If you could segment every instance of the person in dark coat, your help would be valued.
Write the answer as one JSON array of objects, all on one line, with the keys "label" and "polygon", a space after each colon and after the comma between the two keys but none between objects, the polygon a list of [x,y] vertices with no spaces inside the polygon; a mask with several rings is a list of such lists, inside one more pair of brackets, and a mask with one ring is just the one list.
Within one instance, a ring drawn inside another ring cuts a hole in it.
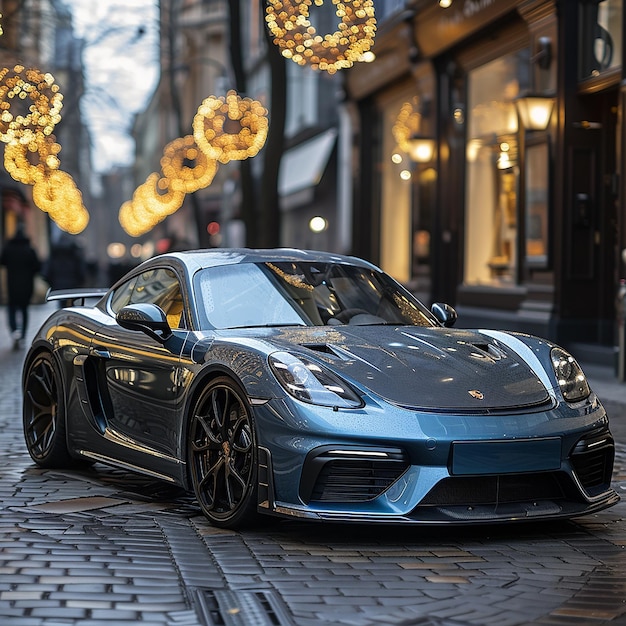
[{"label": "person in dark coat", "polygon": [[34,288],[34,279],[41,267],[41,263],[26,234],[23,225],[19,222],[15,235],[5,245],[0,256],[0,265],[5,266],[7,275],[7,301],[8,321],[13,340],[13,349],[18,349],[25,336],[28,323],[28,311]]}]

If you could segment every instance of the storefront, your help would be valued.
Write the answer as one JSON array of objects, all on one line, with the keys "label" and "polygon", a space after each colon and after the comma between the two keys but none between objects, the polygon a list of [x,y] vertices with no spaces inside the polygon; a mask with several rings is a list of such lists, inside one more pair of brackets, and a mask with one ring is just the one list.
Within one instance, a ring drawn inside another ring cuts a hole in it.
[{"label": "storefront", "polygon": [[[354,70],[347,80],[349,94],[360,110],[360,159],[356,187],[362,191],[354,231],[354,251],[373,259],[428,301],[448,301],[458,309],[462,326],[493,326],[540,334],[564,343],[578,341],[613,346],[616,316],[615,295],[624,266],[620,258],[626,228],[619,208],[626,176],[620,176],[620,120],[626,94],[622,79],[623,0],[582,1],[534,0],[455,0],[447,10],[434,3],[415,3],[416,11],[399,15],[376,43],[377,62]],[[385,66],[395,56],[394,71],[380,71],[375,65]],[[430,138],[433,150],[416,150]]]}]

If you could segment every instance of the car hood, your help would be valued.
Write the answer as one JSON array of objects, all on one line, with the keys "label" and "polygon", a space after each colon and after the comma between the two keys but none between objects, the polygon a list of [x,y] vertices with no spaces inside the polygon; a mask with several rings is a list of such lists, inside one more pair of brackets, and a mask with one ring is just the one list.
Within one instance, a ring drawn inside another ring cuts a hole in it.
[{"label": "car hood", "polygon": [[[339,329],[331,328],[283,329],[272,337],[272,343],[281,349],[293,351],[295,347],[321,359],[341,376],[366,388],[377,396],[402,407],[432,410],[458,410],[483,412],[488,410],[520,408],[541,405],[551,400],[546,385],[550,383],[532,352],[520,341],[504,333],[498,333],[499,339],[486,332],[439,328],[370,326],[352,326]],[[535,361],[533,370],[521,355],[525,350],[527,359]]]}]

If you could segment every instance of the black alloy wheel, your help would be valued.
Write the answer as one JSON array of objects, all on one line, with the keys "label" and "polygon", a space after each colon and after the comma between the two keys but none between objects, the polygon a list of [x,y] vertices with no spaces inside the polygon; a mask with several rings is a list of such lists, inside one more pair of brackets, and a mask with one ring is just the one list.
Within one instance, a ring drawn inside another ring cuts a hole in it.
[{"label": "black alloy wheel", "polygon": [[195,494],[204,514],[216,527],[233,528],[248,524],[256,518],[257,492],[257,456],[256,439],[250,406],[245,399],[245,395],[232,380],[226,377],[220,377],[210,382],[200,395],[193,408],[190,419],[188,447],[191,478]]},{"label": "black alloy wheel", "polygon": [[46,468],[69,467],[76,464],[68,452],[66,441],[65,418],[61,384],[53,358],[49,353],[43,352],[36,356],[30,363],[25,377],[23,401],[23,426],[26,445],[31,458],[39,465]]}]

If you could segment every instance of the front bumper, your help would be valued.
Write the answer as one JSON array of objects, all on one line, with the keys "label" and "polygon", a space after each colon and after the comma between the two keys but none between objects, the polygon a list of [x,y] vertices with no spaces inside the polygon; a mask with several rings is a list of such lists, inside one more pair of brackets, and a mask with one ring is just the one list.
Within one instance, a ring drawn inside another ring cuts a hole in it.
[{"label": "front bumper", "polygon": [[[260,510],[277,515],[321,520],[426,524],[496,523],[577,517],[599,511],[617,503],[620,497],[610,486],[614,455],[614,444],[603,407],[597,401],[591,410],[587,408],[559,420],[550,415],[515,416],[520,428],[514,432],[512,416],[506,416],[506,428],[513,433],[507,437],[487,438],[478,428],[471,439],[468,424],[474,417],[436,416],[438,430],[447,430],[446,438],[428,436],[424,431],[425,416],[407,418],[408,410],[397,416],[410,421],[403,423],[390,418],[384,436],[376,436],[363,428],[349,432],[328,429],[327,435],[299,429],[297,439],[280,434],[273,440],[282,446],[265,446],[263,456],[267,470]],[[529,421],[535,421],[537,436],[527,437]]]}]

